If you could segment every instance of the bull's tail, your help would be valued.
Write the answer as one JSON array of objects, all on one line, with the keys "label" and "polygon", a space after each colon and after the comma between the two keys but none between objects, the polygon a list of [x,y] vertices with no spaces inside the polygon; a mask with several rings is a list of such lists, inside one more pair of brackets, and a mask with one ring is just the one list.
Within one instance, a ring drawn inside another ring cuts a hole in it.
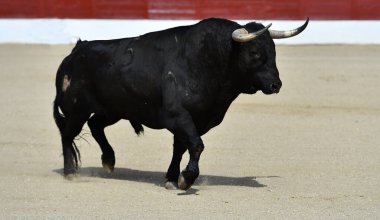
[{"label": "bull's tail", "polygon": [[[54,101],[53,106],[53,116],[56,124],[60,132],[62,138],[65,134],[65,130],[67,119],[64,115],[65,114],[60,113],[59,108],[63,94],[59,92],[58,88],[57,90],[57,94]],[[81,159],[80,152],[75,143],[74,140],[73,140],[69,150],[70,151],[72,152],[72,158],[67,158],[68,160],[72,160],[73,166],[74,164],[74,169],[77,170],[79,169]],[[63,148],[67,147],[68,146],[63,146]],[[62,150],[65,151],[65,149]]]},{"label": "bull's tail", "polygon": [[66,122],[65,121],[65,117],[59,111],[59,95],[58,93],[54,101],[53,112],[54,119],[57,126],[59,130],[61,135],[64,131],[65,126]]}]

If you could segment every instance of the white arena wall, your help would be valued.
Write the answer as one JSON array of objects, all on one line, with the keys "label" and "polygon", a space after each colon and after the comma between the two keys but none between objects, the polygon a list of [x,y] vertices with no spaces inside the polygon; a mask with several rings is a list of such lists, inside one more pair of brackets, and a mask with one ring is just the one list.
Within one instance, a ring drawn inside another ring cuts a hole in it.
[{"label": "white arena wall", "polygon": [[[20,43],[43,44],[66,44],[75,43],[79,38],[83,40],[110,39],[138,36],[148,32],[165,29],[176,26],[193,24],[199,21],[194,20],[126,20],[104,19],[0,19],[0,43]],[[380,21],[315,21],[311,20],[307,29],[299,36],[289,39],[276,40],[276,44],[376,44],[380,44]],[[301,25],[304,21],[275,21],[258,21],[265,25],[269,23],[273,24],[271,29],[281,30],[292,29]],[[238,20],[239,24],[244,24],[250,21]]]}]

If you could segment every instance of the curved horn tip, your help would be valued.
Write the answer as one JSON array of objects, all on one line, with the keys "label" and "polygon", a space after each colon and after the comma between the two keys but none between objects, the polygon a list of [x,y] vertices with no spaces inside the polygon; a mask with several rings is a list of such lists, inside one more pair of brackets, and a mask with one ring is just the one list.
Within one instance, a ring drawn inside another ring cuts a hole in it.
[{"label": "curved horn tip", "polygon": [[300,34],[308,25],[309,21],[309,17],[307,17],[307,18],[303,25],[302,25],[298,28],[297,28]]},{"label": "curved horn tip", "polygon": [[305,22],[302,26],[298,28],[300,34],[308,25],[309,21],[309,17],[308,16]]},{"label": "curved horn tip", "polygon": [[304,24],[297,28],[292,30],[283,31],[269,30],[270,33],[272,38],[274,39],[278,39],[287,38],[295,36],[304,31],[304,30],[307,26],[309,22],[309,18],[308,16]]},{"label": "curved horn tip", "polygon": [[307,17],[305,22],[304,25],[307,26],[309,22],[310,18],[309,20],[309,17]]}]

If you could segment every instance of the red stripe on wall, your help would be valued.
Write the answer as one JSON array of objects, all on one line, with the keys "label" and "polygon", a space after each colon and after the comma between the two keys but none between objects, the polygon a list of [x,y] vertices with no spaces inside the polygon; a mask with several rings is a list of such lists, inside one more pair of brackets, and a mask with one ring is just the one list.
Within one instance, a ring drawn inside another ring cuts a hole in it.
[{"label": "red stripe on wall", "polygon": [[264,19],[301,20],[308,16],[316,20],[376,20],[380,19],[380,0],[261,0],[151,0],[0,0],[0,18],[115,18],[138,19],[200,19],[210,17],[223,17],[233,19]]}]

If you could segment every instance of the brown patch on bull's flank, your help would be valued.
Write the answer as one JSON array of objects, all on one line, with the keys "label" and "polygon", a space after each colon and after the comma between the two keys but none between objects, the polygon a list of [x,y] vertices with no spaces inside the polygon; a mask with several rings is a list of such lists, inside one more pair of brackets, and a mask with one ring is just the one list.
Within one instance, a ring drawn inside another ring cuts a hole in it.
[{"label": "brown patch on bull's flank", "polygon": [[62,91],[65,92],[70,85],[70,81],[71,81],[68,76],[69,75],[64,75],[62,86]]}]

